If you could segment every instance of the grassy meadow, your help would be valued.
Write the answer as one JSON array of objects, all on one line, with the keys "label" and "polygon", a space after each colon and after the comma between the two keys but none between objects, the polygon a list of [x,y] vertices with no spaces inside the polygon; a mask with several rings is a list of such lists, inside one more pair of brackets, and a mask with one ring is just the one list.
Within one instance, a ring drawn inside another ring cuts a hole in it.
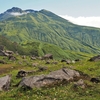
[{"label": "grassy meadow", "polygon": [[[32,75],[34,76],[36,75],[47,74],[51,72],[52,71],[60,69],[64,67],[74,69],[80,71],[81,71],[86,74],[87,74],[91,77],[99,77],[100,79],[100,62],[89,62],[88,59],[80,60],[80,61],[75,63],[67,64],[64,62],[59,61],[61,60],[50,60],[51,63],[49,64],[45,64],[46,62],[45,60],[41,60],[35,59],[37,60],[31,60],[29,56],[25,56],[27,57],[24,59],[19,55],[16,55],[17,59],[16,61],[10,61],[5,57],[0,57],[0,60],[5,59],[5,62],[6,60],[7,64],[0,64],[0,77],[10,74],[12,75],[11,88],[10,86],[9,91],[1,91],[0,94],[0,100],[79,100],[99,100],[100,98],[100,83],[93,83],[86,79],[84,81],[86,85],[86,86],[84,89],[79,87],[78,88],[74,88],[73,85],[74,84],[73,82],[67,83],[63,83],[56,85],[51,86],[49,87],[35,88],[31,90],[24,90],[19,87],[15,87],[15,85],[22,79],[20,78],[16,78],[18,71],[22,69],[28,71],[33,71],[35,72],[31,74],[28,76]],[[48,69],[43,71],[38,71],[39,69],[39,67],[45,67]],[[57,64],[53,64],[53,62],[57,62]],[[34,64],[37,64],[35,67]]]}]

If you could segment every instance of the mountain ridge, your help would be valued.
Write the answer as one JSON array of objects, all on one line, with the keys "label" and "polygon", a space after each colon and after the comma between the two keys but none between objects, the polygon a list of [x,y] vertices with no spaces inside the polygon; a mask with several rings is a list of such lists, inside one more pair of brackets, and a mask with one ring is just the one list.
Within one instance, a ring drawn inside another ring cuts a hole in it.
[{"label": "mountain ridge", "polygon": [[18,43],[22,43],[33,42],[34,39],[40,41],[40,42],[44,42],[48,43],[53,44],[60,47],[64,50],[70,50],[76,52],[81,52],[85,53],[96,54],[100,53],[100,41],[99,43],[100,37],[100,29],[98,28],[89,27],[76,25],[72,23],[49,11],[43,9],[43,10],[38,11],[35,13],[30,13],[20,16],[15,16],[7,18],[0,22],[0,35],[2,35],[6,37],[12,41],[14,41]]}]

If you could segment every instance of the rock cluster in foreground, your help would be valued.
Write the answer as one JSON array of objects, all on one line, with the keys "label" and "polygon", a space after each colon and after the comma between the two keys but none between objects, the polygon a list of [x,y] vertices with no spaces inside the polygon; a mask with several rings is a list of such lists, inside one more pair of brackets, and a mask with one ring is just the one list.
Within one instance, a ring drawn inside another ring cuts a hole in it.
[{"label": "rock cluster in foreground", "polygon": [[46,75],[32,76],[24,78],[19,82],[18,86],[21,87],[26,87],[30,88],[41,87],[50,85],[55,84],[59,82],[66,81],[67,82],[75,80],[80,77],[80,75],[78,71],[73,70],[65,68],[55,71],[51,72],[50,74]]}]

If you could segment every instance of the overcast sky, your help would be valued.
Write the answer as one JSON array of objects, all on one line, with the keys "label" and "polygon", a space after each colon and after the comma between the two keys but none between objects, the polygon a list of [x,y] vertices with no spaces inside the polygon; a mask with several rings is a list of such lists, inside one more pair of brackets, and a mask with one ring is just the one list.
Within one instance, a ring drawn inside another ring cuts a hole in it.
[{"label": "overcast sky", "polygon": [[8,9],[12,8],[13,7],[18,7],[24,10],[27,9],[31,9],[38,10],[45,9],[55,13],[56,14],[61,16],[66,19],[67,19],[72,22],[80,25],[84,25],[98,27],[100,28],[100,0],[0,0],[0,13],[2,13]]}]

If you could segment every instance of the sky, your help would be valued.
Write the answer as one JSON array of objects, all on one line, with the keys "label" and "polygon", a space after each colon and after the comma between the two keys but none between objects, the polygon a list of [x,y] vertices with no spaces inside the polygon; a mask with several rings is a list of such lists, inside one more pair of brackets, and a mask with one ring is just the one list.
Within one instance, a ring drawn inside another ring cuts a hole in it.
[{"label": "sky", "polygon": [[0,0],[0,13],[2,13],[8,9],[9,9],[13,7],[18,7],[24,10],[29,9],[38,10],[45,9],[50,11],[70,21],[76,24],[81,25],[89,26],[98,27],[100,28],[100,0]]}]

